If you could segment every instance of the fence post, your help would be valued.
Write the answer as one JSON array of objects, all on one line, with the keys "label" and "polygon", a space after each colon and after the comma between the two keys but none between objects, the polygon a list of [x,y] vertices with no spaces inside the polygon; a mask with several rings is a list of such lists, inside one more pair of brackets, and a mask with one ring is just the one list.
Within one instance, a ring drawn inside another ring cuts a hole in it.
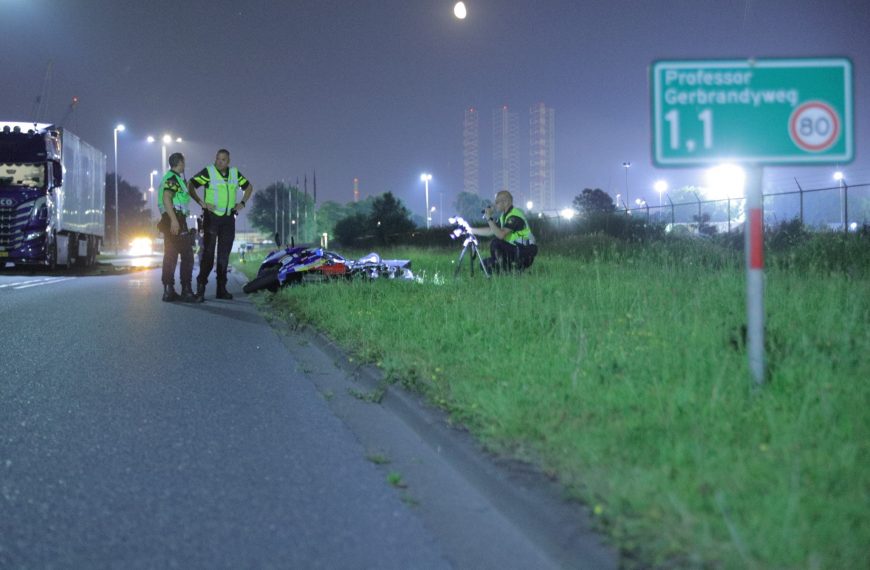
[{"label": "fence post", "polygon": [[848,217],[848,185],[845,180],[842,181],[843,185],[844,207],[844,231],[848,236],[848,224],[849,226]]},{"label": "fence post", "polygon": [[698,212],[697,216],[698,230],[699,235],[700,233],[702,221],[701,219],[702,217],[702,211],[700,198],[696,192],[692,192],[694,195],[698,204]]},{"label": "fence post", "polygon": [[762,386],[765,380],[764,313],[764,301],[763,226],[763,202],[762,187],[763,171],[761,166],[753,164],[747,166],[746,191],[746,202],[745,241],[747,307],[747,337],[746,341],[749,368],[756,386]]},{"label": "fence post", "polygon": [[671,207],[671,220],[672,230],[673,230],[675,223],[675,207],[669,195],[666,195]]},{"label": "fence post", "polygon": [[797,180],[795,176],[794,180],[799,189],[800,207],[800,221],[801,225],[804,225],[804,201],[803,192],[802,188]]},{"label": "fence post", "polygon": [[644,205],[645,203],[647,218],[647,225],[650,225],[650,209],[648,203],[645,202]]}]

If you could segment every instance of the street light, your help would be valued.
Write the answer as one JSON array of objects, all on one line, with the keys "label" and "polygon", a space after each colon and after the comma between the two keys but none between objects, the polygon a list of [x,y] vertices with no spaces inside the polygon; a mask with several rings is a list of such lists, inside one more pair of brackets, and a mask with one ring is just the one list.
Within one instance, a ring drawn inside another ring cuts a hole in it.
[{"label": "street light", "polygon": [[530,212],[533,208],[533,201],[529,200],[526,204],[528,212],[529,210]]},{"label": "street light", "polygon": [[152,170],[149,174],[149,190],[148,188],[150,194],[149,199],[149,211],[151,211],[151,205],[153,202],[153,197],[154,189],[153,182],[154,176],[160,175],[157,170]]},{"label": "street light", "polygon": [[[161,153],[161,160],[162,158],[160,169],[166,169],[168,168],[166,155],[167,147],[166,145],[173,143],[173,137],[169,134],[164,134],[161,139],[162,144]],[[149,135],[146,139],[148,143],[152,143],[156,142],[155,137]],[[183,139],[180,137],[174,138],[174,142],[178,143],[182,143]]]},{"label": "street light", "polygon": [[428,230],[430,227],[429,204],[429,199],[428,182],[432,179],[432,175],[428,173],[423,173],[421,176],[421,181],[423,181],[425,185],[425,189],[426,209],[427,215],[426,226]]},{"label": "street light", "polygon": [[118,255],[119,251],[119,212],[118,189],[118,132],[123,132],[125,128],[124,124],[119,124],[113,129],[114,151],[114,184],[115,228],[115,255]]},{"label": "street light", "polygon": [[836,171],[833,176],[833,177],[838,183],[840,198],[840,203],[841,223],[845,228],[846,224],[846,219],[844,204],[844,173],[841,171]]},{"label": "street light", "polygon": [[631,166],[631,162],[626,161],[621,164],[625,170],[625,184],[626,202],[630,200],[629,192],[628,177],[629,169]]}]

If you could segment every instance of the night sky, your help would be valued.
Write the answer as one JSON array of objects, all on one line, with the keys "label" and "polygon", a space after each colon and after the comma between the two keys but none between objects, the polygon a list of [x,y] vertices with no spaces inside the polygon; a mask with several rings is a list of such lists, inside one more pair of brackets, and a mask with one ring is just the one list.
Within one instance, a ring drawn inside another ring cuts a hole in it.
[{"label": "night sky", "polygon": [[[467,0],[468,18],[456,20],[450,0],[145,1],[55,0],[0,0],[1,120],[31,120],[35,97],[42,91],[47,62],[53,62],[46,120],[59,122],[74,95],[81,101],[68,127],[107,154],[109,170],[113,170],[112,128],[121,121],[128,129],[119,136],[119,173],[144,190],[151,170],[160,168],[160,146],[145,143],[146,136],[168,132],[186,141],[169,149],[186,153],[189,175],[212,161],[217,147],[231,149],[233,162],[260,189],[279,178],[293,181],[317,170],[318,200],[351,201],[353,179],[358,176],[363,197],[391,190],[419,214],[425,207],[420,172],[432,172],[431,201],[448,205],[462,188],[462,119],[469,105],[480,110],[482,195],[491,193],[492,109],[505,104],[520,115],[520,190],[528,192],[529,105],[543,101],[556,112],[556,189],[558,202],[567,205],[584,187],[600,187],[614,194],[625,188],[623,161],[630,161],[630,193],[653,199],[652,182],[663,177],[673,186],[703,183],[702,170],[655,170],[650,157],[648,65],[655,59],[848,56],[854,64],[856,160],[842,169],[851,183],[870,182],[870,5],[867,0],[795,1],[742,0],[566,1]],[[805,187],[832,185],[833,167],[767,168],[766,187],[792,186],[795,175]]]}]

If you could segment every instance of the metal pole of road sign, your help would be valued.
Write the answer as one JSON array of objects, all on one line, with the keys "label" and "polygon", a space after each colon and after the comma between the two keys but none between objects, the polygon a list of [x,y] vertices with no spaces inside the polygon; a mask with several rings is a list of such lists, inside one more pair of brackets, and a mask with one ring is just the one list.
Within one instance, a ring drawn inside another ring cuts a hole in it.
[{"label": "metal pole of road sign", "polygon": [[747,333],[746,342],[750,372],[758,386],[765,383],[764,320],[764,290],[762,184],[763,167],[756,165],[746,167],[746,201],[745,242],[747,282]]}]

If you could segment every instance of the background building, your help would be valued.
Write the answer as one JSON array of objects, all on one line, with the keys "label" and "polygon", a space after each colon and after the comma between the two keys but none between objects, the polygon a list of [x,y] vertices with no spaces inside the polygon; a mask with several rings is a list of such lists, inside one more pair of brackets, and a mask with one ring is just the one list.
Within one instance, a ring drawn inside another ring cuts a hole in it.
[{"label": "background building", "polygon": [[530,187],[529,198],[534,204],[534,210],[552,210],[556,208],[555,193],[555,114],[554,108],[549,108],[543,103],[537,103],[530,108]]},{"label": "background building", "polygon": [[480,188],[479,181],[480,173],[479,150],[479,115],[475,108],[470,108],[465,111],[463,127],[463,191],[472,193],[479,194]]},{"label": "background building", "polygon": [[508,107],[505,105],[493,111],[493,193],[503,190],[508,190],[515,197],[515,201],[519,204],[519,175],[518,152],[519,146],[518,123],[518,114],[509,111]]}]

